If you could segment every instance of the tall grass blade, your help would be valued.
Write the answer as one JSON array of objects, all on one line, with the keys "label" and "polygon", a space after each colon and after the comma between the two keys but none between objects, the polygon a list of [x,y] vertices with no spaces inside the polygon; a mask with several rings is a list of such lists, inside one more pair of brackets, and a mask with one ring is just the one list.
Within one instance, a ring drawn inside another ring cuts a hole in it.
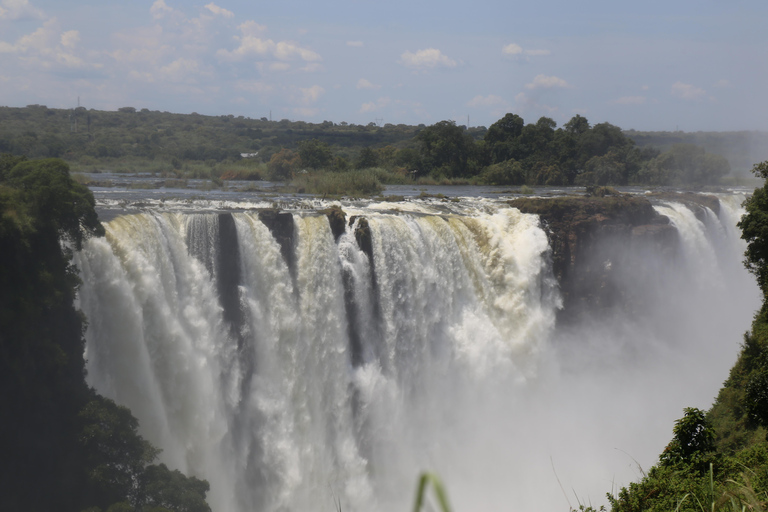
[{"label": "tall grass blade", "polygon": [[447,494],[441,481],[437,475],[427,472],[425,472],[420,475],[414,507],[414,512],[418,512],[422,509],[426,495],[427,484],[431,483],[436,497],[442,512],[452,512],[448,503]]}]

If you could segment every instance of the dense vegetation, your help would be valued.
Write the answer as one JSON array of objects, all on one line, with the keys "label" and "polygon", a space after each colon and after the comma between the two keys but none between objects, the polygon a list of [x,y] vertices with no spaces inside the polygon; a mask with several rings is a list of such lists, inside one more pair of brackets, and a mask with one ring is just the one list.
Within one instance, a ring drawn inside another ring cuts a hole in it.
[{"label": "dense vegetation", "polygon": [[[324,193],[323,189],[337,189],[324,181],[349,181],[330,174],[367,171],[379,185],[365,188],[368,194],[387,183],[529,185],[713,185],[732,170],[727,159],[694,143],[677,132],[666,136],[634,132],[644,143],[640,146],[618,127],[605,122],[593,125],[580,114],[558,128],[554,120],[544,117],[527,125],[520,116],[510,113],[487,128],[458,126],[454,121],[441,121],[430,126],[337,124],[327,121],[318,124],[227,116],[182,115],[124,107],[113,113],[79,108],[72,110],[49,109],[36,104],[24,108],[0,107],[0,151],[31,157],[60,157],[80,172],[102,170],[157,173],[167,177],[212,179],[218,184],[227,179],[263,179],[288,182],[293,180],[296,191]],[[716,142],[722,139],[716,134],[702,142],[720,149]]]},{"label": "dense vegetation", "polygon": [[[691,408],[685,409],[683,418],[677,421],[673,430],[673,439],[661,455],[658,463],[640,481],[622,489],[616,496],[608,496],[614,512],[733,510],[768,510],[768,354],[768,181],[745,202],[747,213],[738,224],[748,245],[745,255],[745,265],[756,277],[763,296],[762,307],[755,317],[750,331],[745,334],[740,355],[718,395],[712,408],[706,412]],[[755,175],[768,179],[768,161],[754,166]]]},{"label": "dense vegetation", "polygon": [[95,393],[85,382],[84,339],[85,318],[73,306],[79,279],[71,261],[73,254],[89,236],[102,236],[105,232],[97,217],[91,192],[71,178],[66,162],[58,159],[31,160],[2,154],[0,164],[0,340],[0,510],[27,511],[165,511],[204,512],[210,510],[204,500],[209,485],[203,480],[189,478],[162,465],[150,464],[160,452],[137,434],[138,423],[129,410]]}]

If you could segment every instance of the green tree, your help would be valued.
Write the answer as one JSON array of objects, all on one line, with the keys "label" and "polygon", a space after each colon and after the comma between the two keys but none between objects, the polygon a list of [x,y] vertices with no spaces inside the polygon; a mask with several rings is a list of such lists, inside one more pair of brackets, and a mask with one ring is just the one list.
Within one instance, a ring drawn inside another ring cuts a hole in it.
[{"label": "green tree", "polygon": [[70,177],[68,165],[61,159],[47,159],[32,161],[22,161],[5,174],[5,182],[20,191],[25,202],[31,206],[31,213],[40,227],[50,227],[54,229],[79,249],[83,241],[89,233],[99,236],[104,235],[104,230],[99,221],[95,209],[95,201],[92,194],[86,186],[76,182]]},{"label": "green tree", "polygon": [[513,141],[521,135],[524,125],[524,120],[516,114],[507,113],[504,117],[490,126],[484,136],[484,140],[490,144],[500,143]]},{"label": "green tree", "polygon": [[139,479],[139,485],[140,493],[138,503],[140,510],[153,510],[159,508],[166,509],[172,512],[210,512],[210,508],[204,499],[209,489],[209,482],[193,477],[188,477],[177,470],[170,471],[164,464],[147,466]]},{"label": "green tree", "polygon": [[524,157],[519,150],[520,145],[518,141],[522,133],[524,126],[524,120],[519,116],[508,112],[503,118],[490,126],[484,137],[491,162],[496,163],[512,159],[518,159]]},{"label": "green tree", "polygon": [[314,169],[321,169],[330,167],[333,161],[333,155],[329,145],[325,142],[315,139],[308,140],[299,142],[298,146],[298,150],[302,165]]},{"label": "green tree", "polygon": [[422,130],[416,137],[421,144],[421,153],[422,161],[427,171],[440,175],[451,177],[457,177],[470,176],[479,172],[479,165],[477,161],[477,150],[474,139],[465,132],[464,128],[456,125],[455,121],[441,121]]},{"label": "green tree", "polygon": [[299,156],[289,149],[283,148],[272,155],[267,165],[270,180],[277,181],[283,181],[291,179],[295,171],[298,169],[300,162]]},{"label": "green tree", "polygon": [[576,184],[585,186],[590,185],[625,185],[627,181],[626,178],[626,166],[619,151],[609,151],[606,155],[593,157],[585,163],[585,172],[576,178]]},{"label": "green tree", "polygon": [[91,502],[102,507],[127,499],[134,504],[139,500],[138,480],[142,476],[145,467],[157,457],[159,451],[138,434],[138,422],[129,409],[118,405],[106,398],[95,395],[79,414],[82,425],[80,440],[86,459],[88,477],[92,491]]},{"label": "green tree", "polygon": [[492,185],[521,185],[525,184],[525,172],[520,162],[512,160],[507,160],[502,162],[493,164],[485,168],[481,175],[485,182]]},{"label": "green tree", "polygon": [[[756,276],[758,284],[764,296],[768,296],[768,181],[763,187],[755,189],[751,197],[744,202],[746,213],[739,222],[738,226],[742,232],[741,238],[747,242],[747,246],[744,263],[747,269]],[[768,178],[768,160],[754,166],[752,171],[757,177]]]},{"label": "green tree", "polygon": [[[579,139],[579,160],[584,163],[593,157],[604,155],[613,148],[620,148],[626,146],[630,146],[634,144],[630,139],[626,137],[620,128],[609,123],[599,123],[592,128],[580,134]],[[583,168],[583,164],[579,167]]]},{"label": "green tree", "polygon": [[745,411],[750,422],[758,426],[768,427],[768,368],[762,368],[751,373],[745,389],[744,404]]},{"label": "green tree", "polygon": [[590,125],[587,119],[581,115],[577,114],[567,122],[564,126],[564,130],[568,133],[577,136],[581,135],[589,131]]},{"label": "green tree", "polygon": [[423,165],[419,151],[413,148],[404,148],[397,151],[395,158],[395,164],[406,169],[408,171],[416,171],[421,169]]},{"label": "green tree", "polygon": [[555,137],[555,129],[556,125],[555,121],[547,117],[542,117],[534,124],[526,125],[523,129],[520,138],[520,144],[522,153],[532,161],[543,162],[548,162],[554,155],[554,148],[551,144]]},{"label": "green tree", "polygon": [[355,161],[355,169],[363,169],[368,168],[377,167],[379,163],[378,155],[372,148],[368,147],[364,147],[360,152],[357,159]]},{"label": "green tree", "polygon": [[673,439],[666,448],[660,459],[663,465],[671,465],[679,462],[688,463],[698,463],[702,462],[706,454],[714,450],[715,433],[706,418],[705,412],[697,408],[685,408],[683,417],[677,420],[673,429]]}]

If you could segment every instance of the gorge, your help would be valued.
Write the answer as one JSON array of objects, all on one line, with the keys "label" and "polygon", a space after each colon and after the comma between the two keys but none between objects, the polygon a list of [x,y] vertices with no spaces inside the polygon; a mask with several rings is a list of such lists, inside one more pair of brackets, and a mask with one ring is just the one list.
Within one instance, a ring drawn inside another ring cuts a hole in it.
[{"label": "gorge", "polygon": [[145,437],[162,449],[162,462],[211,482],[208,501],[215,511],[339,509],[352,510],[408,510],[418,473],[427,469],[442,475],[456,510],[558,509],[585,499],[600,504],[604,493],[640,476],[636,466],[649,467],[669,439],[672,423],[686,405],[708,406],[736,356],[739,342],[760,302],[757,286],[740,264],[744,247],[736,228],[743,193],[715,195],[675,194],[627,197],[482,199],[298,203],[278,211],[246,204],[155,209],[117,216],[105,223],[106,237],[89,239],[75,258],[82,278],[78,304],[87,317],[86,348],[88,382],[102,394],[131,409]]}]

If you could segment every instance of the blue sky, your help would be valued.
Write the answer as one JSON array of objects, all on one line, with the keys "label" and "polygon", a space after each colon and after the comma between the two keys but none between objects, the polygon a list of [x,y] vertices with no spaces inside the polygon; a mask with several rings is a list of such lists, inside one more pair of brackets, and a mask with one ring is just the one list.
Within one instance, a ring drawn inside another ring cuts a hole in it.
[{"label": "blue sky", "polygon": [[634,2],[583,0],[498,1],[370,0],[186,1],[0,0],[0,105],[19,106],[36,103],[58,108],[76,107],[78,96],[84,107],[111,111],[123,106],[183,113],[261,117],[322,122],[431,124],[447,118],[464,124],[488,126],[510,111],[530,122],[547,115],[561,125],[578,112],[594,123],[607,121],[630,130],[768,130],[768,3],[763,0],[678,0]]}]

